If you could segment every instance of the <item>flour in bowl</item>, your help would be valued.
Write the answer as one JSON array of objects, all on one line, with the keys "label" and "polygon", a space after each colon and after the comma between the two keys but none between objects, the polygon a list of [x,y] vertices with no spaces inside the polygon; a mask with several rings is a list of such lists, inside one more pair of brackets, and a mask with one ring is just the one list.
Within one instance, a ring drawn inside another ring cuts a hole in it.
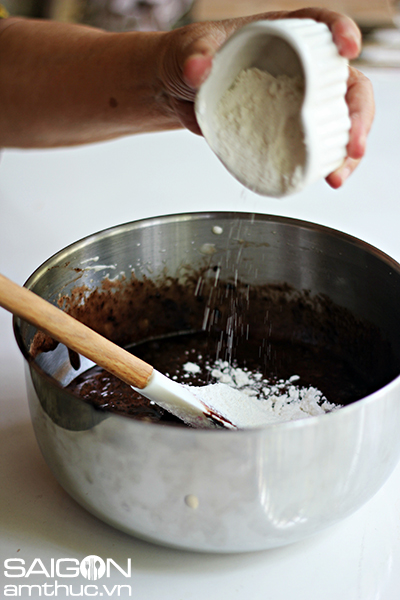
[{"label": "flour in bowl", "polygon": [[250,68],[240,72],[233,84],[222,96],[215,113],[215,121],[218,125],[217,132],[217,153],[230,171],[248,187],[271,196],[281,196],[293,190],[302,178],[306,157],[303,129],[300,115],[304,92],[304,81],[300,76],[292,77],[281,75],[275,77],[269,73],[256,68]]},{"label": "flour in bowl", "polygon": [[[287,421],[291,421],[319,415],[336,410],[341,406],[329,402],[316,387],[306,387],[295,384],[300,378],[295,375],[286,380],[279,380],[272,383],[263,377],[261,373],[249,371],[232,365],[226,361],[218,360],[206,367],[215,383],[204,386],[188,386],[194,394],[208,406],[223,416],[230,415],[233,421],[239,428],[254,427]],[[196,363],[189,363],[191,372]],[[235,410],[235,403],[240,408],[236,414]]]}]

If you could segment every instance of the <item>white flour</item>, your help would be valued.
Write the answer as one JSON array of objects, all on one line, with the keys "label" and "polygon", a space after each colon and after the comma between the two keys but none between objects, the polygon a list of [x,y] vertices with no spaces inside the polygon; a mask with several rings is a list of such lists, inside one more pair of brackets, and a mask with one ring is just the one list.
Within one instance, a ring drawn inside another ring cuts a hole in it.
[{"label": "white flour", "polygon": [[[226,361],[218,360],[213,364],[206,367],[217,383],[200,387],[196,386],[189,386],[192,392],[209,407],[224,416],[229,416],[239,428],[261,426],[269,424],[306,418],[319,415],[336,410],[341,407],[329,402],[318,389],[311,387],[301,387],[295,383],[300,378],[294,374],[288,381],[280,380],[273,384],[264,378],[261,373],[253,372],[233,366]],[[196,363],[187,363],[185,370],[192,373],[197,372]],[[235,412],[235,405],[239,408]]]},{"label": "white flour", "polygon": [[256,68],[241,71],[231,87],[223,95],[217,107],[215,117],[218,124],[217,134],[218,142],[217,153],[228,168],[248,187],[271,196],[281,196],[295,188],[302,177],[305,160],[305,149],[303,132],[300,117],[303,95],[303,81],[301,77],[289,77],[283,74],[277,77]]}]

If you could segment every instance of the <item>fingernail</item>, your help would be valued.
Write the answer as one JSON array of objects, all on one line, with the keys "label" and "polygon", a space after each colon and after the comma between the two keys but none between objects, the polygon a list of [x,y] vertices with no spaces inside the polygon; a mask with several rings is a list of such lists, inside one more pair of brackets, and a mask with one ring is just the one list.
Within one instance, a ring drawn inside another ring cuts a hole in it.
[{"label": "fingernail", "polygon": [[[206,79],[210,73],[212,64],[212,60],[209,56],[202,54],[194,54],[187,59],[184,66],[184,77],[186,82],[192,87],[198,88]],[[204,63],[208,61],[209,65]]]},{"label": "fingernail", "polygon": [[211,71],[211,65],[207,67],[203,73],[200,79],[201,84],[206,80],[209,75]]},{"label": "fingernail", "polygon": [[349,32],[347,32],[343,35],[349,40],[352,41],[358,45],[360,41],[360,37],[359,34],[353,31]]},{"label": "fingernail", "polygon": [[359,146],[362,157],[363,156],[365,152],[367,143],[367,136],[366,134],[362,134],[360,137],[359,142]]},{"label": "fingernail", "polygon": [[349,167],[343,167],[341,171],[340,172],[340,176],[342,183],[343,184],[350,175],[351,173],[351,168]]},{"label": "fingernail", "polygon": [[349,42],[355,46],[354,51],[351,56],[348,57],[350,58],[354,58],[359,54],[360,50],[360,40],[361,42],[360,36],[353,32],[354,33],[349,33],[345,36],[348,41]]},{"label": "fingernail", "polygon": [[[346,32],[335,38],[335,42],[339,52],[339,54],[347,56],[349,58],[351,58],[357,54],[358,54],[360,41],[356,34],[352,32]],[[355,46],[354,50],[351,52],[351,56],[349,56],[349,46]]]}]

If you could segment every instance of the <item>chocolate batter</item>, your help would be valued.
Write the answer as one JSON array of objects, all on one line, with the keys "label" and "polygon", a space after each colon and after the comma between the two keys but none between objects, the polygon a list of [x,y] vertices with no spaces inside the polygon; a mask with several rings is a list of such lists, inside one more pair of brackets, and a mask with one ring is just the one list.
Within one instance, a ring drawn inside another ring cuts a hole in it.
[{"label": "chocolate batter", "polygon": [[[241,344],[236,348],[234,365],[246,368],[254,372],[260,372],[272,383],[280,379],[286,380],[294,374],[301,376],[295,385],[306,386],[313,386],[321,390],[326,398],[334,403],[343,405],[358,399],[373,391],[366,382],[365,378],[341,357],[323,349],[301,344],[294,344],[285,342],[271,343],[263,350],[262,340],[253,339]],[[218,342],[204,332],[196,333],[158,339],[133,347],[132,352],[150,364],[155,365],[158,370],[181,383],[199,386],[217,382],[206,367],[207,363],[212,365],[216,357],[215,351]],[[72,392],[101,409],[119,413],[127,416],[154,422],[180,423],[179,420],[137,393],[128,386],[100,367],[94,367],[78,377],[68,386]],[[183,366],[189,362],[193,362],[202,368],[198,373],[188,373]]]},{"label": "chocolate batter", "polygon": [[[92,292],[79,288],[70,297],[59,300],[64,309],[107,337],[127,348],[157,369],[180,382],[200,385],[215,382],[204,365],[218,358],[229,361],[237,366],[260,372],[270,380],[287,379],[293,375],[300,375],[297,385],[317,387],[331,403],[348,404],[369,394],[383,386],[397,375],[399,368],[388,343],[384,341],[376,327],[359,319],[342,307],[336,306],[325,296],[313,296],[307,291],[296,291],[286,285],[251,286],[239,283],[219,282],[217,286],[204,284],[200,288],[195,279],[182,285],[176,280],[160,283],[134,279],[117,289],[98,289]],[[175,423],[179,421],[97,366],[77,378],[68,386],[72,392],[100,409],[154,422]],[[200,373],[188,375],[183,366],[188,360],[202,366]],[[41,345],[34,342],[33,347],[37,353]]]}]

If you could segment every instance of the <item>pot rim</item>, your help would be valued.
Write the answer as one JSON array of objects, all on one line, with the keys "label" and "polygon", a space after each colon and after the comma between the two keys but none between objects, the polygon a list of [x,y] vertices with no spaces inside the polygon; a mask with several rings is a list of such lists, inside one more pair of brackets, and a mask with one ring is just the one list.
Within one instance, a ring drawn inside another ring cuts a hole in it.
[{"label": "pot rim", "polygon": [[[294,218],[268,214],[230,211],[200,212],[174,213],[140,219],[109,227],[83,237],[56,252],[35,269],[23,285],[30,289],[39,278],[44,270],[49,270],[57,266],[63,256],[67,256],[73,248],[77,249],[96,239],[110,237],[124,231],[133,230],[168,222],[200,220],[235,219],[291,225],[330,235],[354,245],[374,256],[386,264],[400,275],[400,264],[390,256],[374,246],[356,237],[333,228],[312,222]],[[314,427],[323,419],[341,418],[340,415],[348,415],[355,411],[376,401],[394,387],[399,386],[400,374],[394,379],[374,392],[335,411],[302,419],[273,423],[267,426],[242,430],[204,429],[193,429],[180,427],[173,424],[162,425],[163,429],[170,429],[177,435],[255,435],[271,430],[297,429],[307,427]],[[94,412],[100,410],[89,403],[78,397],[64,387],[56,380],[45,372],[33,359],[25,345],[20,330],[21,318],[13,316],[13,331],[18,346],[30,369],[32,368],[51,385],[61,390],[63,394],[91,408]],[[109,412],[106,418],[123,419],[124,423],[131,422],[133,427],[161,427],[156,423],[151,423]]]}]

